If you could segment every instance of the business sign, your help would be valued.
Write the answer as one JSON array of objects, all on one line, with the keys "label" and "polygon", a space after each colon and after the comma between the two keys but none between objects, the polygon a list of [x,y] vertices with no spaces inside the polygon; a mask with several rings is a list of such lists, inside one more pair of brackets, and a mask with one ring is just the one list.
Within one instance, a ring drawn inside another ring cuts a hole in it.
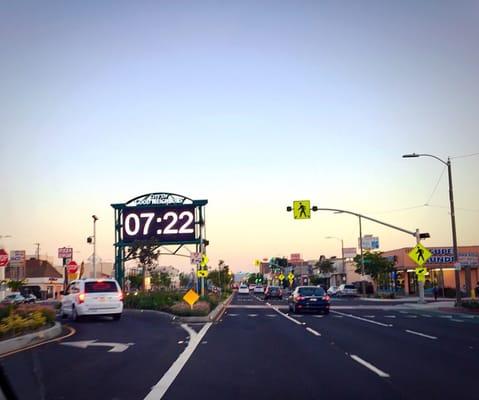
[{"label": "business sign", "polygon": [[357,249],[355,248],[343,248],[344,259],[345,258],[354,258],[357,254]]},{"label": "business sign", "polygon": [[[371,235],[364,235],[362,239],[362,248],[367,250],[378,249],[379,247],[379,238]],[[361,239],[358,239],[359,246],[361,247]]]},{"label": "business sign", "polygon": [[63,247],[58,249],[58,258],[62,259],[65,258],[69,258],[69,259],[73,258],[73,248],[72,248]]},{"label": "business sign", "polygon": [[12,250],[14,251],[10,251],[10,261],[12,262],[21,263],[25,263],[26,259],[26,251],[24,250]]},{"label": "business sign", "polygon": [[195,265],[201,263],[202,259],[202,253],[198,252],[192,252],[190,255],[190,263]]},{"label": "business sign", "polygon": [[[454,252],[452,246],[447,248],[433,248],[429,250],[432,254],[427,263],[430,264],[455,264]],[[475,266],[479,265],[479,254],[472,252],[458,253],[458,262],[463,266]]]}]

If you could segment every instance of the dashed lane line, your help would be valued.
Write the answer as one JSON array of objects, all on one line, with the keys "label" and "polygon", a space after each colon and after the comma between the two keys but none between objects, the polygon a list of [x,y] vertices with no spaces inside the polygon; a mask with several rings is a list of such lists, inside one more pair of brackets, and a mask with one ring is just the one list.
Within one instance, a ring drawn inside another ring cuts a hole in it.
[{"label": "dashed lane line", "polygon": [[370,363],[360,358],[359,356],[350,354],[350,357],[357,362],[370,370],[375,373],[379,376],[383,378],[389,378],[390,376],[389,374],[381,370]]},{"label": "dashed lane line", "polygon": [[376,321],[356,316],[355,315],[342,313],[337,311],[332,310],[329,312],[333,313],[347,317],[359,320],[370,323],[385,327],[391,327],[394,325],[390,324],[383,323]]},{"label": "dashed lane line", "polygon": [[451,318],[453,319],[449,319],[452,321],[461,323],[465,321],[457,319]]},{"label": "dashed lane line", "polygon": [[321,334],[320,333],[316,331],[311,328],[307,327],[306,330],[316,336],[321,336]]},{"label": "dashed lane line", "polygon": [[414,331],[410,330],[405,330],[405,332],[419,336],[427,338],[434,340],[438,339],[437,337],[429,335]]}]

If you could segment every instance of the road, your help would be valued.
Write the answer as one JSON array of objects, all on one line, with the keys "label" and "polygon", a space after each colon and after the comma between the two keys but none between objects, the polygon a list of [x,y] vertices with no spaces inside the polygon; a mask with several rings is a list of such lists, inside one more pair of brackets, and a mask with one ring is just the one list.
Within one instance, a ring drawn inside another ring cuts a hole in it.
[{"label": "road", "polygon": [[82,348],[53,343],[3,359],[2,363],[20,398],[33,399],[161,399],[280,399],[287,398],[316,399],[324,398],[413,399],[436,398],[472,399],[477,391],[479,348],[479,317],[448,314],[402,307],[387,309],[371,309],[357,308],[363,303],[352,300],[333,300],[330,315],[292,315],[287,313],[286,301],[274,300],[267,302],[254,295],[237,295],[216,324],[198,324],[183,327],[163,315],[152,312],[127,312],[119,323],[103,320],[73,324],[78,333],[62,342],[94,340],[100,342],[136,343],[117,353],[108,351],[113,347],[91,346]]}]

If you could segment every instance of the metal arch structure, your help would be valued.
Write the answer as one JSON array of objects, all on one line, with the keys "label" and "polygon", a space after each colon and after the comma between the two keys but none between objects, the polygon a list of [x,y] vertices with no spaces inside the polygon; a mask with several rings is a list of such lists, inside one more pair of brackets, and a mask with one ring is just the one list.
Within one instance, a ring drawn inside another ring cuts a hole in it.
[{"label": "metal arch structure", "polygon": [[[124,288],[125,272],[125,262],[136,258],[132,250],[134,246],[149,245],[155,251],[159,250],[159,254],[189,257],[191,250],[186,246],[194,246],[196,252],[205,253],[206,242],[205,207],[208,200],[195,200],[179,194],[163,192],[155,192],[138,196],[124,203],[115,203],[110,205],[114,209],[115,229],[115,263],[114,267],[115,277],[122,288]],[[189,224],[181,222],[183,217]],[[182,236],[182,231],[187,232]],[[170,222],[166,222],[169,218]]]}]

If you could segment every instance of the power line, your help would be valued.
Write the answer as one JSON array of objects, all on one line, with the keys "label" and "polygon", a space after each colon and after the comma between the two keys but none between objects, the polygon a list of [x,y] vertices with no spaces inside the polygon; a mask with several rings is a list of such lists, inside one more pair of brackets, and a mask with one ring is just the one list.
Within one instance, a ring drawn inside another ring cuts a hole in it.
[{"label": "power line", "polygon": [[477,156],[479,155],[479,151],[478,153],[474,153],[463,155],[456,156],[452,157],[450,157],[451,159],[464,158],[470,157]]},{"label": "power line", "polygon": [[435,193],[443,176],[446,169],[446,167],[444,167],[436,184],[429,198],[425,204],[426,205],[428,205]]}]

